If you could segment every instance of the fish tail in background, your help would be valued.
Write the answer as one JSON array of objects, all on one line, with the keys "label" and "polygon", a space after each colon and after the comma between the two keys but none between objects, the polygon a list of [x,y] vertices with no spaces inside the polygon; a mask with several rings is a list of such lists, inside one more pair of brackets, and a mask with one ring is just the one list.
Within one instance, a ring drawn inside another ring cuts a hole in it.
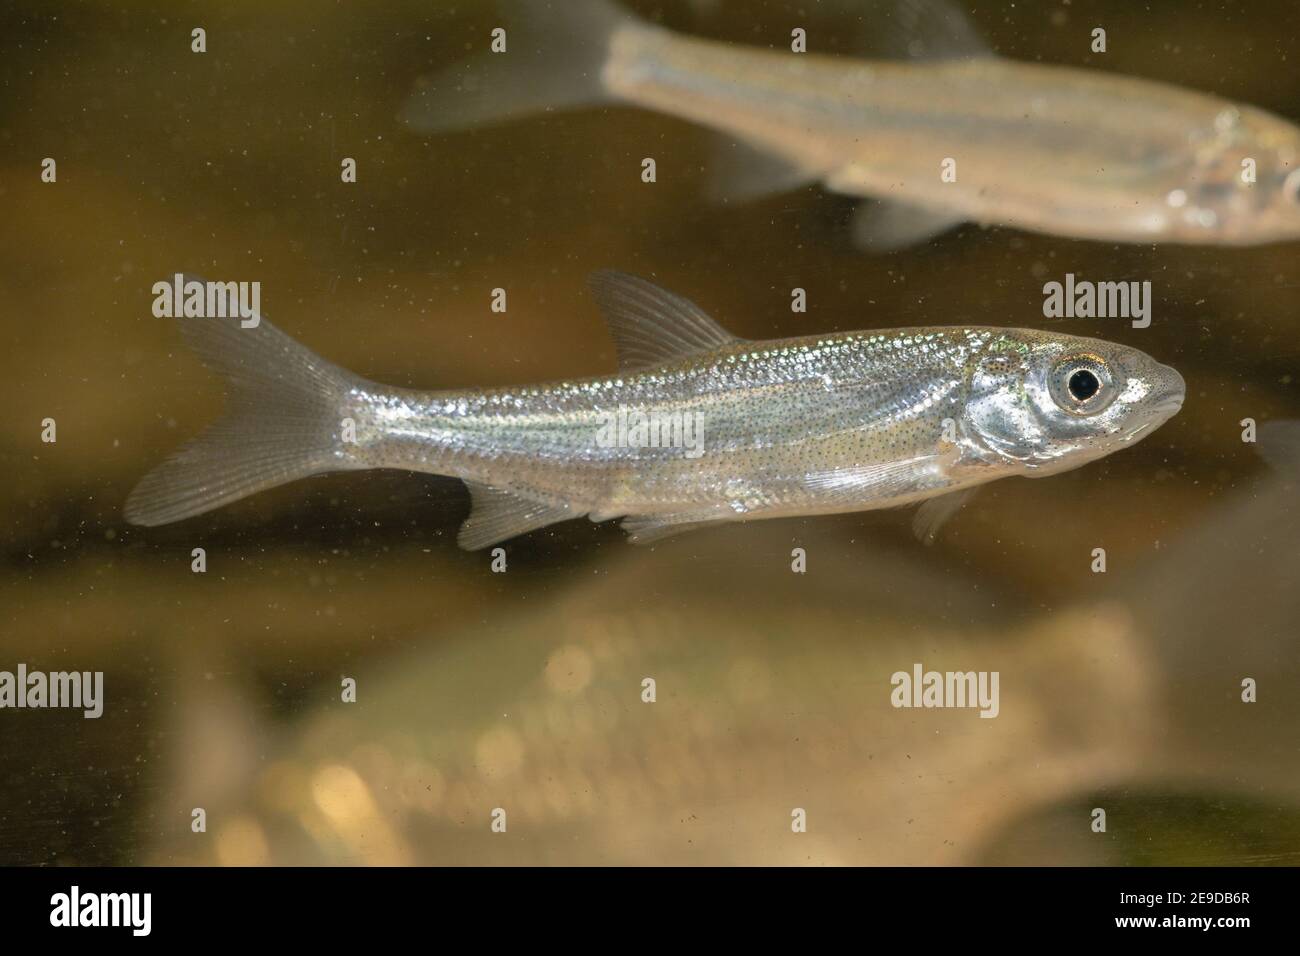
[{"label": "fish tail in background", "polygon": [[131,492],[123,512],[133,525],[156,526],[201,514],[258,492],[307,476],[348,467],[341,455],[342,407],[346,393],[360,379],[325,361],[262,319],[252,328],[243,328],[238,319],[184,318],[178,322],[185,337],[207,366],[225,377],[229,386],[226,415],[145,476]]},{"label": "fish tail in background", "polygon": [[610,38],[619,27],[640,22],[609,0],[501,0],[495,5],[502,15],[500,25],[506,32],[504,53],[485,52],[422,79],[402,109],[401,119],[416,131],[431,132],[462,129],[502,122],[529,114],[582,107],[612,100],[600,76],[608,58]]}]

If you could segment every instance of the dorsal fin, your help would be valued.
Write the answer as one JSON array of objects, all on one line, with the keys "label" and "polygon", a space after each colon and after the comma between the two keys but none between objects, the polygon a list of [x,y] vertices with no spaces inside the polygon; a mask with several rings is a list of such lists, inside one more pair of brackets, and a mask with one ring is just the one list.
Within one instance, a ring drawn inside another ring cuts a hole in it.
[{"label": "dorsal fin", "polygon": [[[993,55],[993,49],[964,10],[977,6],[972,0],[817,0],[813,3],[777,5],[799,7],[798,24],[807,30],[808,52],[861,59],[892,59],[925,60],[963,59]],[[727,5],[711,2],[719,16],[708,14],[703,18],[711,31],[732,31],[734,27]],[[766,46],[781,49],[790,39],[778,37],[767,37]],[[744,37],[736,34],[735,41],[746,42]]]},{"label": "dorsal fin", "polygon": [[589,283],[615,342],[621,370],[632,370],[657,365],[685,356],[709,351],[740,341],[716,323],[696,305],[643,279],[616,271],[606,270],[592,274]]},{"label": "dorsal fin", "polygon": [[[993,49],[958,3],[953,0],[831,0],[816,5],[816,15],[825,18],[844,38],[840,46],[849,48],[834,51],[870,59],[942,60],[980,58],[993,55]],[[809,27],[810,37],[815,27]]]},{"label": "dorsal fin", "polygon": [[953,0],[895,0],[893,41],[899,53],[911,59],[962,59],[992,55],[991,48],[967,15]]}]

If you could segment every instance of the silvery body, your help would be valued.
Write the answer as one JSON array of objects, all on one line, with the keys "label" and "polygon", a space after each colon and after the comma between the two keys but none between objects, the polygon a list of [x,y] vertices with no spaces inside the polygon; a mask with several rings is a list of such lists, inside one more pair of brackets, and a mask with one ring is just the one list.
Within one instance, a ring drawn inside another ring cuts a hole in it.
[{"label": "silvery body", "polygon": [[[180,326],[207,363],[230,378],[230,415],[142,480],[127,503],[127,518],[146,526],[179,520],[289,480],[329,471],[396,467],[465,479],[475,500],[459,541],[474,549],[568,518],[621,518],[636,541],[720,522],[896,507],[952,494],[1002,477],[1049,475],[1093,460],[1144,437],[1179,409],[1185,390],[1178,373],[1132,348],[1097,340],[1026,330],[987,328],[926,328],[838,334],[756,342],[735,338],[688,301],[631,276],[602,272],[592,282],[619,351],[623,371],[615,375],[534,386],[419,392],[367,382],[315,356],[264,320],[249,330],[228,319],[181,319]],[[699,424],[693,448],[607,441],[610,417],[622,408],[670,421],[689,416]]]},{"label": "silvery body", "polygon": [[615,102],[638,106],[700,123],[729,136],[707,167],[717,198],[745,199],[815,181],[835,192],[884,200],[862,208],[853,228],[862,245],[885,250],[909,244],[966,221],[1068,236],[1128,242],[1254,244],[1300,237],[1300,128],[1276,115],[1200,92],[1113,73],[1002,59],[984,49],[957,12],[937,3],[899,0],[899,8],[938,8],[927,20],[961,41],[940,49],[945,55],[923,60],[864,60],[781,49],[788,37],[765,49],[686,36],[636,20],[603,0],[520,0],[501,7],[513,47],[454,65],[423,81],[405,107],[404,118],[417,131],[469,128],[537,112]]}]

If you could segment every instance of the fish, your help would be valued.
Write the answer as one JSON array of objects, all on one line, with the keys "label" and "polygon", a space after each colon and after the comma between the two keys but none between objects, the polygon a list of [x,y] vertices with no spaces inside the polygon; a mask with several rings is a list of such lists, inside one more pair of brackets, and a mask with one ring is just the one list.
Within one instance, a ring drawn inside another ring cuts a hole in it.
[{"label": "fish", "polygon": [[1052,475],[1103,457],[1152,433],[1181,407],[1186,387],[1179,373],[1135,349],[1106,341],[1031,330],[987,327],[926,327],[751,341],[734,336],[693,303],[636,276],[604,270],[589,281],[616,345],[621,369],[612,375],[545,384],[422,392],[372,383],[320,358],[260,317],[253,325],[217,318],[178,318],[182,333],[204,361],[229,380],[229,413],[141,480],[125,502],[126,520],[153,527],[197,515],[271,487],[315,474],[366,469],[399,469],[457,477],[469,487],[473,507],[457,535],[460,546],[473,551],[568,519],[621,520],[634,543],[649,543],[682,532],[733,521],[842,513],[922,504],[915,527],[927,539],[974,487],[1002,477]]},{"label": "fish", "polygon": [[932,0],[900,0],[880,31],[897,34],[921,55],[897,61],[759,48],[680,34],[630,16],[608,0],[515,0],[498,5],[506,27],[507,49],[455,63],[419,81],[399,115],[414,132],[437,133],[489,125],[537,113],[622,103],[700,124],[725,136],[709,166],[709,197],[723,202],[744,201],[815,183],[834,193],[869,200],[856,206],[850,231],[857,246],[884,253],[925,241],[966,222],[1097,241],[1245,246],[1300,239],[1300,127],[1276,114],[1214,95],[1128,75],[1013,60],[994,55],[958,9]]},{"label": "fish", "polygon": [[[816,563],[816,573],[789,573],[789,539],[771,524],[748,528],[743,554],[726,534],[707,537],[681,562],[636,548],[565,590],[507,608],[500,602],[453,625],[423,613],[419,639],[348,665],[366,694],[364,709],[339,712],[332,655],[318,668],[332,677],[292,715],[276,716],[266,682],[252,679],[256,643],[179,700],[146,778],[153,805],[206,808],[212,840],[195,841],[182,826],[140,828],[149,865],[908,865],[979,864],[995,846],[1024,844],[1022,825],[1058,802],[1129,784],[1161,746],[1165,697],[1150,692],[1139,634],[1120,608],[1036,610],[1025,622],[999,568],[979,562],[952,568],[879,542],[837,540],[823,525],[807,529],[798,539]],[[1007,705],[993,722],[959,710],[906,711],[890,706],[890,675],[920,659],[939,670],[998,669]],[[1054,839],[1022,847],[1034,862],[1097,862],[1097,842]],[[228,624],[211,645],[187,640],[180,649],[211,661],[236,630]],[[523,839],[487,840],[497,807]],[[792,840],[791,810],[805,808],[810,827]],[[1147,840],[1145,829],[1112,827],[1134,842]],[[390,585],[385,574],[341,586]]]}]

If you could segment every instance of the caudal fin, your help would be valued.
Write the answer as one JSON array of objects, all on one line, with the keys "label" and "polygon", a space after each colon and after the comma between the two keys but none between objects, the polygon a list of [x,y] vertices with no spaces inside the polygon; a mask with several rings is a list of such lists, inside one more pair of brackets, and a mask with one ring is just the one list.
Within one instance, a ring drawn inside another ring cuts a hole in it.
[{"label": "caudal fin", "polygon": [[123,514],[130,523],[147,526],[165,524],[201,514],[263,490],[307,476],[346,467],[340,457],[343,395],[358,379],[345,370],[326,362],[262,319],[254,328],[243,328],[237,318],[181,318],[178,323],[189,344],[210,368],[225,376],[229,386],[226,415],[144,477],[129,495]]},{"label": "caudal fin", "polygon": [[421,80],[401,111],[401,119],[418,132],[438,132],[498,123],[534,113],[577,108],[609,101],[600,76],[607,59],[610,38],[618,27],[636,21],[609,0],[503,0],[496,5],[502,15],[499,27],[505,31],[503,52],[487,51],[494,38],[486,35],[481,39],[486,51]]}]

